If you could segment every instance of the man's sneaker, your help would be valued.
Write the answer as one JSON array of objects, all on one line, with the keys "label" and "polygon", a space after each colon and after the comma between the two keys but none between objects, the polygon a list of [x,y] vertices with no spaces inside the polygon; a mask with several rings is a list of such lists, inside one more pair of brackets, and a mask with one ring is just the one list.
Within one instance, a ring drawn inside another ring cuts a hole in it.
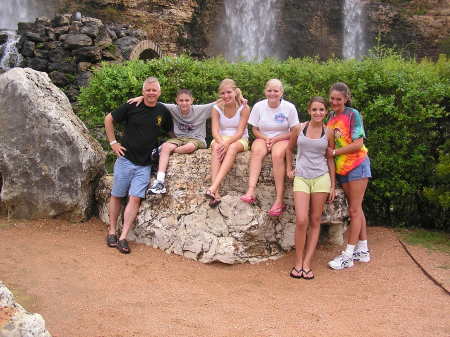
[{"label": "man's sneaker", "polygon": [[353,255],[353,261],[364,262],[366,263],[370,261],[370,255],[369,251],[360,251],[355,249]]},{"label": "man's sneaker", "polygon": [[352,257],[349,257],[342,252],[341,255],[340,255],[336,257],[331,261],[328,262],[329,267],[336,270],[340,270],[346,268],[353,267],[353,261]]},{"label": "man's sneaker", "polygon": [[164,183],[160,182],[157,179],[153,184],[149,190],[152,194],[162,194],[166,193],[166,189]]}]

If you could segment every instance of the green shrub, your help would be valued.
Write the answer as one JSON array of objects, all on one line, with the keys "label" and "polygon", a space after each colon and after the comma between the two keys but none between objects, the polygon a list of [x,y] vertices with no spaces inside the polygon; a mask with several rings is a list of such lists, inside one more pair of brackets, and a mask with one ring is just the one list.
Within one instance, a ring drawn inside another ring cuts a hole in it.
[{"label": "green shrub", "polygon": [[307,120],[306,105],[311,96],[320,95],[327,97],[329,87],[336,81],[345,81],[352,90],[354,107],[363,112],[367,141],[374,179],[370,183],[365,203],[369,224],[388,224],[400,226],[419,226],[449,230],[447,211],[437,199],[430,197],[431,190],[448,192],[448,185],[439,183],[438,168],[440,148],[448,137],[450,101],[450,63],[444,55],[436,63],[426,60],[419,63],[405,59],[390,51],[380,49],[361,61],[332,59],[322,63],[313,58],[291,59],[283,61],[267,60],[261,63],[244,62],[231,64],[220,58],[200,61],[185,57],[155,59],[147,61],[131,61],[120,65],[106,64],[94,74],[89,86],[82,89],[79,97],[80,115],[89,128],[102,126],[105,113],[111,111],[131,97],[140,95],[142,83],[149,75],[159,77],[163,91],[160,101],[173,102],[178,88],[188,88],[192,90],[197,103],[206,103],[217,99],[216,89],[220,81],[227,77],[234,78],[251,105],[263,98],[263,89],[266,81],[271,78],[280,78],[285,86],[285,98],[296,105],[301,120]]}]

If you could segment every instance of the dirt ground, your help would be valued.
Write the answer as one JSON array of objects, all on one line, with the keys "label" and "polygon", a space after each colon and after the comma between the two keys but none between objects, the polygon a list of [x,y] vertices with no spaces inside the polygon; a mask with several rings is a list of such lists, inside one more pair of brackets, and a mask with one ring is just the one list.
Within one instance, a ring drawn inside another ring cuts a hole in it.
[{"label": "dirt ground", "polygon": [[[339,252],[340,247],[319,246],[314,262],[315,281],[298,280],[287,277],[295,257],[292,252],[281,259],[253,265],[202,264],[140,244],[131,243],[132,254],[124,255],[104,244],[105,225],[96,219],[80,224],[54,220],[42,221],[14,222],[0,217],[0,278],[15,294],[18,302],[30,311],[42,314],[46,321],[48,329],[54,337],[183,336],[412,336],[450,336],[450,296],[426,277],[404,250],[393,231],[385,228],[372,227],[368,230],[372,261],[368,264],[360,263],[345,271],[333,271],[327,268],[326,262]],[[441,276],[450,280],[450,256],[440,255]]]}]

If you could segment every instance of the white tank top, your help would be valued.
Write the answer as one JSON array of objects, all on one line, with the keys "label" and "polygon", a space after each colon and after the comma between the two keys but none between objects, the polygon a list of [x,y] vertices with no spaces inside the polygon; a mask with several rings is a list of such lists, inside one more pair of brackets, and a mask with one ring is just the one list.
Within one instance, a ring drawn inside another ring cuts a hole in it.
[{"label": "white tank top", "polygon": [[[233,117],[230,118],[226,117],[224,113],[218,105],[214,105],[214,107],[219,113],[219,131],[220,135],[227,136],[232,136],[236,134],[240,123],[241,117],[241,112],[245,105],[241,105],[237,110]],[[248,138],[248,130],[246,126],[242,138]]]}]

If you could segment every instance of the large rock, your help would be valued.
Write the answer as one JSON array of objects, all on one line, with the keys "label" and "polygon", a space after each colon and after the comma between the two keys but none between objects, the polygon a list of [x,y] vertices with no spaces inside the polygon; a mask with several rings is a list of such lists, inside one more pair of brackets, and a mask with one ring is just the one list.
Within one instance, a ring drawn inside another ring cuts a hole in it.
[{"label": "large rock", "polygon": [[43,318],[40,314],[27,312],[20,304],[16,303],[13,295],[7,287],[0,281],[0,337],[52,337],[45,327],[45,322]]},{"label": "large rock", "polygon": [[[208,178],[211,158],[209,150],[199,150],[190,155],[172,155],[170,160],[166,178],[168,191],[166,195],[157,195],[143,202],[139,211],[134,231],[130,232],[129,238],[161,249],[169,253],[177,254],[206,263],[217,261],[228,263],[257,262],[281,256],[294,247],[295,217],[293,202],[292,181],[286,181],[285,201],[288,209],[280,218],[273,218],[266,214],[274,200],[274,186],[270,158],[265,160],[258,184],[256,205],[252,206],[240,201],[239,197],[246,191],[248,180],[248,166],[250,152],[239,154],[234,167],[227,176],[221,189],[222,201],[216,209],[211,209],[203,194],[208,185]],[[342,244],[347,218],[347,208],[343,192],[339,188],[337,200],[332,205],[327,205],[321,222],[329,225],[327,239],[333,243]],[[100,218],[108,224],[108,204],[112,181],[112,176],[105,176],[101,181],[96,193]]]},{"label": "large rock", "polygon": [[61,217],[75,221],[84,220],[90,215],[94,200],[94,189],[99,178],[104,172],[104,164],[105,156],[99,144],[88,134],[88,130],[73,112],[67,97],[51,82],[47,74],[28,69],[14,68],[0,76],[0,172],[2,179],[0,199],[5,205],[9,216],[21,218]]}]

